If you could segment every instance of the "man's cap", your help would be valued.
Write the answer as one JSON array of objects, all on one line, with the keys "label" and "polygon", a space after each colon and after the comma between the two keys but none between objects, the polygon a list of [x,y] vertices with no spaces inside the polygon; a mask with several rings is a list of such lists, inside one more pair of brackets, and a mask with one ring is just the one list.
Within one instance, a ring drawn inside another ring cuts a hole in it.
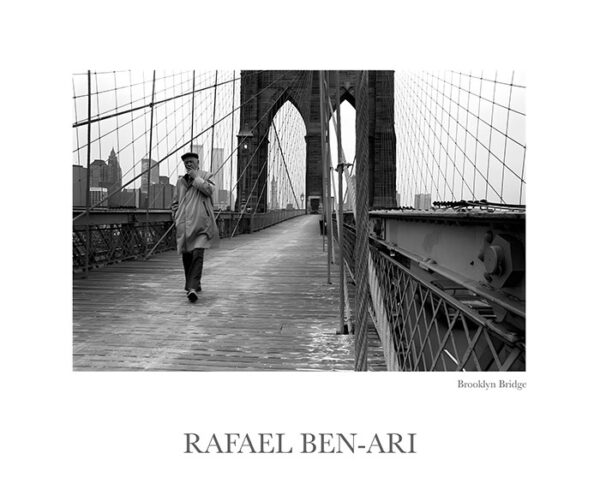
[{"label": "man's cap", "polygon": [[199,155],[197,153],[193,152],[187,152],[181,156],[182,161],[184,161],[187,159],[192,158],[199,159]]}]

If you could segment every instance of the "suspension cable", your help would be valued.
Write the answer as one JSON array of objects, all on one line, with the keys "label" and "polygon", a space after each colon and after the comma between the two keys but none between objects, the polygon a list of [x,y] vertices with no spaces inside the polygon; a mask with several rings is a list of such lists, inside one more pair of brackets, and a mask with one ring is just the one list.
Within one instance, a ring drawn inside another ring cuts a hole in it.
[{"label": "suspension cable", "polygon": [[[145,108],[149,108],[151,104],[146,104],[134,108],[113,113],[106,115],[99,115],[91,119],[91,123],[96,123],[96,122],[115,117],[122,114],[140,110]],[[159,105],[165,103],[174,99],[178,99],[192,94],[192,91],[160,100],[154,102],[153,105]],[[195,90],[195,92],[200,92],[211,89],[232,82],[232,80],[224,81],[214,85],[208,86]],[[73,123],[72,127],[78,127],[87,124],[87,120]]]},{"label": "suspension cable", "polygon": [[[162,162],[181,150],[183,147],[207,132],[215,125],[217,125],[231,115],[235,113],[238,109],[247,104],[252,100],[256,98],[261,94],[269,89],[273,85],[283,79],[284,75],[281,76],[281,77],[273,81],[257,93],[246,100],[233,110],[219,119],[211,126],[204,129],[183,145],[169,152],[160,160],[153,164],[150,164],[150,169],[159,166]],[[73,218],[73,222],[80,218],[88,212],[110,198],[143,175],[143,172],[130,180],[119,189],[110,194],[106,198],[90,207],[83,212]]]},{"label": "suspension cable", "polygon": [[293,185],[289,172],[285,158],[285,156],[281,147],[281,144],[275,123],[273,121],[273,127],[277,140],[277,141],[281,154],[285,168],[286,173],[292,189],[292,191],[296,204],[296,205],[299,209],[300,207]]}]

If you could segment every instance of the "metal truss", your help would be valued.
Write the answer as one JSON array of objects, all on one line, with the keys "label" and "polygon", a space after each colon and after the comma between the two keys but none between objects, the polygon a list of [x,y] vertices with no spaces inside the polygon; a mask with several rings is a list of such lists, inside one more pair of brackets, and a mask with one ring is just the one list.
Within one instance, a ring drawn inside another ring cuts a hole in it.
[{"label": "metal truss", "polygon": [[[83,269],[86,264],[86,257],[89,257],[89,266],[96,267],[145,255],[150,249],[158,243],[155,252],[161,252],[175,248],[175,234],[173,230],[167,232],[172,222],[168,221],[148,223],[96,225],[73,227],[73,270]],[[90,238],[90,253],[86,252],[88,231]],[[162,241],[161,239],[166,232],[167,234]]]},{"label": "metal truss", "polygon": [[[171,228],[172,220],[145,223],[139,222],[80,225],[74,226],[73,233],[73,271],[86,269],[86,257],[89,257],[89,267],[96,267],[161,252],[176,249],[175,231]],[[218,215],[217,222],[221,238],[230,237],[235,230],[235,226],[239,224],[236,234],[251,233],[271,226],[294,217],[304,214],[304,210],[281,210],[251,215],[242,215],[238,212],[222,212]],[[90,252],[87,254],[87,241],[88,231],[90,238]],[[120,218],[117,213],[113,213],[114,218]],[[105,213],[105,219],[112,213]]]},{"label": "metal truss", "polygon": [[[398,369],[402,371],[525,371],[525,334],[516,332],[497,323],[493,308],[487,302],[465,288],[441,284],[437,286],[413,273],[408,267],[379,248],[377,240],[371,236],[369,248],[382,300],[377,302],[383,304],[388,321],[386,326],[390,329]],[[356,236],[355,229],[345,224],[344,258],[352,276],[354,272],[354,248]],[[372,309],[374,301],[370,298],[370,304]]]}]

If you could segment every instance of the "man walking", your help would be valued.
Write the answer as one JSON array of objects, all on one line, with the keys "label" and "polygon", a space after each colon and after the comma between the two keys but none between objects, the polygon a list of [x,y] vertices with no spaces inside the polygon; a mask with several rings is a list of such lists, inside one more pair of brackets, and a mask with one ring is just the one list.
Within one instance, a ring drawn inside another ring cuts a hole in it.
[{"label": "man walking", "polygon": [[201,280],[205,249],[217,246],[219,239],[219,233],[212,206],[212,196],[214,189],[214,183],[209,180],[212,175],[199,169],[199,158],[198,154],[190,152],[181,156],[187,173],[178,179],[172,204],[172,214],[176,229],[177,251],[182,257],[185,275],[185,288],[189,302],[195,302],[201,289]]}]

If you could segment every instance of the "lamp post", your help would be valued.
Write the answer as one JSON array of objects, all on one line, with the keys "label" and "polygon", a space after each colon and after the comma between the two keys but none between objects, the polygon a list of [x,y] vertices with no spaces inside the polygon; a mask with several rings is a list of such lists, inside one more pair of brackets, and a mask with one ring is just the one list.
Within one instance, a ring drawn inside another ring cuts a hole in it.
[{"label": "lamp post", "polygon": [[251,139],[254,135],[254,133],[250,130],[249,126],[246,122],[244,125],[244,129],[237,134],[238,139],[239,139],[243,142],[242,147],[243,151],[248,149],[248,145],[247,141]]},{"label": "lamp post", "polygon": [[244,204],[250,199],[245,196],[247,192],[245,187],[248,175],[247,175],[242,179],[240,174],[247,164],[249,149],[249,144],[255,135],[250,129],[248,123],[244,123],[243,129],[237,134],[238,140],[238,148],[241,152],[242,164],[238,158],[238,183],[237,187],[238,191],[237,200],[238,205],[236,209],[242,210]]},{"label": "lamp post", "polygon": [[301,209],[304,209],[304,196],[303,192],[300,196],[301,204]]}]

